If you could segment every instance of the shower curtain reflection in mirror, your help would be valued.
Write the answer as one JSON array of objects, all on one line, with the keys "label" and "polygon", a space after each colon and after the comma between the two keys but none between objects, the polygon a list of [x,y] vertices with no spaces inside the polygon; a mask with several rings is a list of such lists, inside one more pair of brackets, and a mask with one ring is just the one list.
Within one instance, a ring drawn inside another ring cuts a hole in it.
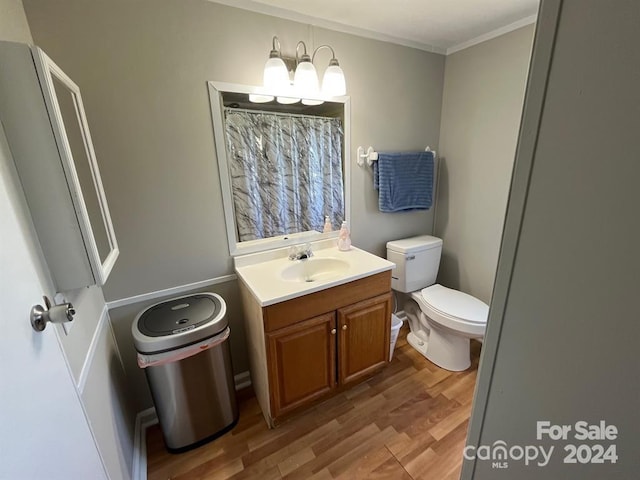
[{"label": "shower curtain reflection in mirror", "polygon": [[244,110],[233,108],[225,108],[225,132],[235,214],[239,241],[254,240],[310,230],[322,231],[325,216],[329,216],[334,229],[338,229],[344,217],[342,148],[343,128],[340,118]]}]

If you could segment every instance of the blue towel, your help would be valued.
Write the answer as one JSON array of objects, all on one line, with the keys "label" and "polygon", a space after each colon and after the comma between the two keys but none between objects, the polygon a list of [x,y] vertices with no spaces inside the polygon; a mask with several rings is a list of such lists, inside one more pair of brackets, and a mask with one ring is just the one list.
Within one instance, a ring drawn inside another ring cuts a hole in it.
[{"label": "blue towel", "polygon": [[432,205],[434,162],[434,156],[432,150],[422,152],[379,153],[378,161],[374,163],[374,188],[379,191],[379,208],[381,212],[393,212],[413,210],[428,210]]}]

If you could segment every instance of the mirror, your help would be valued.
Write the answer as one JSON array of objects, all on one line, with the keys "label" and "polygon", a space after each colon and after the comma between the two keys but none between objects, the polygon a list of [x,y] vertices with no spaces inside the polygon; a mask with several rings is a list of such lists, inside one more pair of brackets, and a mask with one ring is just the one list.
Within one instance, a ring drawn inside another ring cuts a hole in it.
[{"label": "mirror", "polygon": [[38,49],[36,53],[39,60],[39,73],[44,81],[45,100],[54,124],[54,131],[63,166],[72,195],[82,234],[97,285],[104,284],[114,264],[119,252],[90,135],[79,88],[45,53]]},{"label": "mirror", "polygon": [[[328,237],[336,236],[343,220],[349,221],[349,150],[349,97],[337,97],[282,103],[276,100],[261,88],[216,82],[209,82],[210,101],[230,254],[236,256]],[[322,234],[326,216],[328,217],[334,232]]]},{"label": "mirror", "polygon": [[111,249],[107,229],[102,217],[99,198],[95,188],[85,188],[93,185],[93,178],[88,155],[84,145],[82,131],[76,115],[76,104],[72,93],[62,82],[59,78],[53,76],[54,90],[64,124],[64,128],[72,155],[79,183],[85,186],[82,190],[82,194],[90,221],[93,234],[101,262],[105,261]]}]

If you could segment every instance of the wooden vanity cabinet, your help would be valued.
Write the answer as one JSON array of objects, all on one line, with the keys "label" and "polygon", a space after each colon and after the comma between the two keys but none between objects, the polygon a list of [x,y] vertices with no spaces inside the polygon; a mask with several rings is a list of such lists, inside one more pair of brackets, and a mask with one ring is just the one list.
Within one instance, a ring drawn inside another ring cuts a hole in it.
[{"label": "wooden vanity cabinet", "polygon": [[292,325],[267,334],[268,367],[271,395],[272,413],[275,418],[327,394],[336,386],[336,328],[335,313],[331,312]]},{"label": "wooden vanity cabinet", "polygon": [[358,382],[373,372],[384,366],[389,360],[391,303],[391,295],[388,293],[383,295],[362,301],[350,306],[338,309],[337,314],[338,326],[340,334],[338,340],[338,352],[339,384],[344,385]]},{"label": "wooden vanity cabinet", "polygon": [[[259,307],[246,287],[241,283],[245,315],[260,316],[259,322],[247,321],[249,349],[254,389],[269,425],[273,426],[276,420],[291,412],[331,395],[343,387],[359,382],[386,365],[389,359],[391,312],[390,272],[388,271],[266,307]],[[264,357],[260,360],[262,349]]]}]

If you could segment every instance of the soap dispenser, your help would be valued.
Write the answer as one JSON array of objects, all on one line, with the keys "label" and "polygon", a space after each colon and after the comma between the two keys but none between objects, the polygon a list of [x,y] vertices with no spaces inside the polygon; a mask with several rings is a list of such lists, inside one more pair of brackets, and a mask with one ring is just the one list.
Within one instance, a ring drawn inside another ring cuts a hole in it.
[{"label": "soap dispenser", "polygon": [[327,233],[332,232],[332,227],[331,222],[329,216],[325,216],[325,221],[323,229],[323,233]]},{"label": "soap dispenser", "polygon": [[338,237],[338,241],[337,245],[339,250],[343,251],[347,251],[351,249],[351,244],[350,233],[346,221],[343,221]]}]

